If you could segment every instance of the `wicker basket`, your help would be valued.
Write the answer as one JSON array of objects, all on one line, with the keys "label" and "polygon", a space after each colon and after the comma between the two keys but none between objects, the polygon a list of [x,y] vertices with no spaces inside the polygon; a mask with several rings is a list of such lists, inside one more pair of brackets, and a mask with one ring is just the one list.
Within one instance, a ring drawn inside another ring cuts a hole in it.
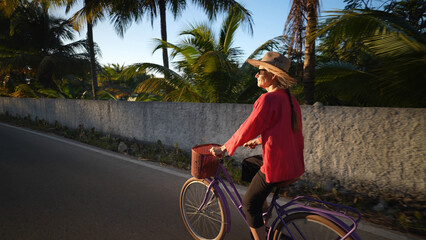
[{"label": "wicker basket", "polygon": [[202,145],[199,145],[192,148],[191,173],[195,178],[202,179],[211,177],[215,175],[219,164],[220,158],[212,155],[209,151],[212,147],[217,147],[222,146],[217,144],[206,144]]}]

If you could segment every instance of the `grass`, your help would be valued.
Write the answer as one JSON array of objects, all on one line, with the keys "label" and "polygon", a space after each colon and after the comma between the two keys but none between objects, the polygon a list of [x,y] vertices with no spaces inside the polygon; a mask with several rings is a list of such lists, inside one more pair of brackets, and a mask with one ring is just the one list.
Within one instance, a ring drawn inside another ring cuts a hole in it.
[{"label": "grass", "polygon": [[[373,197],[370,195],[362,192],[338,188],[334,188],[330,191],[326,191],[322,183],[313,184],[303,177],[300,181],[284,191],[283,194],[286,197],[293,197],[301,195],[311,197],[325,201],[342,204],[356,208],[362,212],[363,219],[401,232],[407,232],[424,236],[426,235],[426,203],[424,199],[418,200],[402,196],[381,196]],[[140,160],[146,160],[158,162],[165,165],[170,165],[181,169],[190,170],[191,159],[188,153],[179,148],[177,144],[172,147],[164,146],[162,142],[158,140],[156,143],[143,143],[139,142],[134,139],[126,139],[108,134],[104,134],[97,132],[94,128],[88,129],[81,125],[76,129],[71,129],[57,122],[51,124],[42,119],[34,118],[34,121],[29,115],[23,118],[11,116],[7,113],[0,116],[0,121],[23,127],[30,128],[36,130],[55,134],[101,148],[117,152],[121,143],[121,153],[136,157]],[[241,181],[241,172],[240,163],[229,157],[225,157],[224,164],[235,184],[248,185]],[[384,204],[387,208],[382,211],[375,209],[378,203]]]}]

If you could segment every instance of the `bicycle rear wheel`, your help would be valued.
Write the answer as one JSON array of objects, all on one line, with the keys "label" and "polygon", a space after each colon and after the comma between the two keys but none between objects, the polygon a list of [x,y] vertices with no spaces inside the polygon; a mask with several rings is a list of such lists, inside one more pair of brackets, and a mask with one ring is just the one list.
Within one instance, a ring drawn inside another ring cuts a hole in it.
[{"label": "bicycle rear wheel", "polygon": [[181,214],[186,227],[192,236],[196,239],[221,240],[225,235],[225,213],[222,201],[212,188],[210,191],[209,197],[204,207],[199,212],[198,210],[203,201],[209,185],[207,181],[202,179],[190,178],[184,185],[181,191],[180,200],[180,204]]},{"label": "bicycle rear wheel", "polygon": [[[301,239],[318,240],[322,240],[339,239],[346,235],[347,231],[344,230],[339,226],[333,222],[324,217],[312,213],[306,212],[292,213],[283,219],[287,226],[288,230],[282,222],[279,222],[275,228],[272,233],[272,240],[297,240]],[[347,240],[353,240],[352,236],[347,238]]]}]

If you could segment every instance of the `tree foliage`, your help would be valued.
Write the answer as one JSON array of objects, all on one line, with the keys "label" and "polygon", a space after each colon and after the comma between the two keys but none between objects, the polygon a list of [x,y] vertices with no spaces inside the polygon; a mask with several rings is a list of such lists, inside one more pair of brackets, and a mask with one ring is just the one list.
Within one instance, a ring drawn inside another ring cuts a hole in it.
[{"label": "tree foliage", "polygon": [[99,72],[99,80],[101,91],[102,89],[104,93],[108,93],[116,99],[123,100],[127,100],[132,99],[134,94],[134,90],[139,84],[152,76],[147,75],[145,71],[138,71],[137,69],[117,64],[109,64],[102,67]]},{"label": "tree foliage", "polygon": [[[3,86],[12,90],[21,84],[35,84],[39,87],[56,91],[61,91],[60,87],[64,78],[71,75],[77,77],[84,78],[88,70],[87,44],[83,41],[72,42],[74,38],[72,26],[70,22],[66,20],[49,16],[43,9],[34,2],[16,7],[9,17],[3,10],[0,10],[0,18],[2,23],[0,37],[0,75],[2,78]],[[21,86],[17,91],[25,92],[25,88]],[[71,41],[65,45],[64,41]]]},{"label": "tree foliage", "polygon": [[[91,92],[88,80],[90,69],[88,49],[90,44],[84,40],[73,42],[76,27],[109,17],[119,34],[124,34],[125,29],[134,21],[148,15],[152,21],[157,15],[160,3],[165,4],[176,18],[183,13],[187,1],[107,1],[103,0],[85,1],[84,7],[75,13],[70,21],[49,16],[47,10],[50,5],[67,4],[70,8],[77,0],[38,0],[34,1],[16,0],[0,2],[0,96],[76,98],[87,98],[99,94],[99,99],[135,99],[141,101],[239,102],[252,104],[262,92],[257,86],[254,76],[256,69],[246,63],[241,64],[242,50],[235,46],[235,32],[243,26],[251,30],[252,21],[250,12],[234,1],[191,1],[205,10],[212,20],[224,9],[228,11],[218,32],[206,24],[194,24],[180,34],[178,42],[174,43],[158,39],[154,51],[166,48],[170,50],[176,71],[151,63],[143,63],[126,66],[113,64],[101,67],[97,65],[93,53],[91,61],[99,72],[99,91]],[[375,1],[346,0],[347,10],[332,12],[323,20],[312,36],[307,36],[308,5],[318,3],[314,0],[295,0],[287,23],[286,40],[288,52],[296,52],[300,60],[292,63],[290,70],[292,75],[301,76],[301,60],[310,61],[312,66],[316,65],[315,88],[315,99],[329,105],[402,107],[426,107],[426,99],[421,90],[425,89],[423,70],[425,66],[425,7],[421,0],[388,0],[377,6]],[[260,46],[249,58],[260,58],[264,50],[284,52],[280,38],[275,38]],[[302,57],[302,49],[309,48],[302,41],[311,42],[318,37],[316,60],[311,62],[306,55]],[[292,90],[296,96],[302,95],[304,89],[301,84]],[[307,83],[306,79],[299,78],[299,83]],[[311,8],[311,13],[316,12],[319,8]],[[311,14],[310,19],[316,18]]]},{"label": "tree foliage", "polygon": [[[166,11],[169,10],[175,19],[181,15],[186,8],[188,2],[184,0],[148,0],[144,1],[136,0],[129,0],[125,1],[108,1],[111,8],[110,13],[112,21],[116,30],[120,36],[124,36],[124,31],[130,26],[133,21],[141,21],[145,15],[148,18],[153,26],[154,19],[160,15],[161,40],[167,43],[167,28]],[[225,12],[232,8],[238,8],[243,16],[243,22],[248,25],[248,28],[251,34],[253,21],[250,12],[241,5],[236,0],[218,0],[214,1],[208,0],[192,0],[191,2],[205,11],[210,20],[215,19],[218,13]],[[169,66],[167,47],[162,47],[163,59],[163,64],[167,69]]]},{"label": "tree foliage", "polygon": [[422,91],[426,87],[423,70],[426,66],[426,48],[424,35],[403,19],[394,14],[376,10],[347,10],[334,12],[317,32],[317,35],[323,35],[324,40],[321,47],[322,54],[326,55],[330,62],[319,66],[317,82],[321,91],[316,93],[327,103],[366,106],[413,107],[426,107],[426,98]]},{"label": "tree foliage", "polygon": [[[176,61],[175,63],[178,73],[166,68],[153,64],[135,64],[134,67],[140,68],[157,72],[163,74],[165,78],[155,78],[149,79],[142,83],[138,88],[138,92],[158,95],[162,100],[169,101],[214,102],[253,102],[253,97],[257,97],[261,93],[258,89],[253,87],[256,83],[254,79],[254,70],[246,64],[239,66],[239,59],[242,52],[240,49],[233,46],[233,42],[236,30],[240,27],[244,18],[244,14],[238,8],[234,8],[229,11],[227,16],[224,20],[217,37],[208,24],[191,25],[189,29],[180,33],[181,39],[177,44],[168,43],[157,39],[158,44],[154,51],[163,47],[167,47],[172,50],[171,55]],[[264,50],[271,49],[277,46],[279,41],[276,39],[267,42],[257,49],[250,57],[255,57]]]}]

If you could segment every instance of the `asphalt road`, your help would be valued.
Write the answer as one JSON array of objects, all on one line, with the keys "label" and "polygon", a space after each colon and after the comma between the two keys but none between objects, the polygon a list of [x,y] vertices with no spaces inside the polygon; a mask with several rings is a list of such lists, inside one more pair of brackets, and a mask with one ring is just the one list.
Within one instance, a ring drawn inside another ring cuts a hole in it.
[{"label": "asphalt road", "polygon": [[[187,171],[181,171],[149,162],[139,161],[130,157],[85,145],[71,140],[10,126],[0,123],[0,240],[31,239],[53,240],[60,239],[100,239],[104,240],[113,239],[191,239],[181,219],[179,207],[179,196],[181,187],[190,176]],[[363,239],[416,239],[370,225],[365,224],[357,231]],[[232,215],[232,228],[226,239],[244,240],[249,238],[248,228],[234,209]]]},{"label": "asphalt road", "polygon": [[[0,124],[0,240],[15,239],[134,239],[191,239],[181,219],[178,202],[181,187],[189,176],[187,173],[177,174],[170,174],[168,169],[155,164],[139,161],[110,152],[90,147],[65,139],[58,141],[57,137],[48,137],[28,131]],[[226,239],[248,239],[248,230],[244,223],[235,215],[233,219],[232,233]]]}]

